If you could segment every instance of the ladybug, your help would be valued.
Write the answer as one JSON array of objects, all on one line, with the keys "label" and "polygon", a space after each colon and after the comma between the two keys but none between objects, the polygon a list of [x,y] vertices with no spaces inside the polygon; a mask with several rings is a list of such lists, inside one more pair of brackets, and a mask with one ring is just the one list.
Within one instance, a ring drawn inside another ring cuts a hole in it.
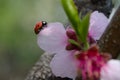
[{"label": "ladybug", "polygon": [[38,34],[43,28],[47,26],[47,22],[45,21],[39,21],[41,22],[36,23],[34,30],[35,34]]}]

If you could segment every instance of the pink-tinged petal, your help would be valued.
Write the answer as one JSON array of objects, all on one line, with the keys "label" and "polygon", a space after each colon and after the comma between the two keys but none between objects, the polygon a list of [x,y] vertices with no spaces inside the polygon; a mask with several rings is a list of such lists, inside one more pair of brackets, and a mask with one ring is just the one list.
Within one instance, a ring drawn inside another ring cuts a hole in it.
[{"label": "pink-tinged petal", "polygon": [[65,51],[66,43],[67,45],[67,41],[66,38],[67,40],[66,32],[64,27],[61,23],[55,22],[57,23],[48,23],[46,28],[42,29],[38,35],[38,41],[37,41],[40,48],[49,53],[53,53],[51,54],[59,52],[64,52]]},{"label": "pink-tinged petal", "polygon": [[89,33],[95,40],[99,40],[102,35],[104,32],[108,24],[108,20],[106,16],[102,13],[97,12],[99,11],[94,11],[91,15],[90,21],[89,32]]},{"label": "pink-tinged petal", "polygon": [[109,61],[108,62],[105,66],[102,67],[101,72],[101,79],[99,80],[120,80],[120,60],[113,60],[113,59]]},{"label": "pink-tinged petal", "polygon": [[77,75],[77,70],[75,69],[77,69],[73,58],[74,56],[69,52],[65,52],[67,53],[56,54],[52,60],[50,66],[54,75],[59,77],[63,77],[62,78],[66,77],[70,78],[75,79]]}]

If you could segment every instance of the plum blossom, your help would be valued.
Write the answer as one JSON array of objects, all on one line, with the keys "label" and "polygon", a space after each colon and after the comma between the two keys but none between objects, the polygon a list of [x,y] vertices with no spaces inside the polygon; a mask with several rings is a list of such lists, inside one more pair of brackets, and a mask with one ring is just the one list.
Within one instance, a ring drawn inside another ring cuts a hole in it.
[{"label": "plum blossom", "polygon": [[73,54],[71,54],[75,51],[68,51],[66,50],[66,46],[68,42],[67,40],[68,38],[66,34],[66,31],[64,27],[61,23],[55,22],[57,23],[48,23],[46,28],[45,28],[42,30],[41,31],[38,35],[38,44],[40,47],[42,49],[48,53],[51,54],[55,54],[55,55],[50,64],[50,66],[52,70],[53,73],[57,76],[64,77],[75,78],[77,76],[75,63],[74,60]]},{"label": "plum blossom", "polygon": [[[62,26],[64,25],[58,22],[54,22],[56,23],[49,23],[48,22],[47,27],[46,27],[39,32],[38,37],[38,41],[37,41],[40,48],[47,52],[48,54],[52,54],[53,55],[54,53],[54,56],[50,64],[50,66],[54,75],[62,77],[66,77],[70,78],[75,79],[78,73],[77,74],[78,66],[75,65],[79,65],[78,64],[76,60],[77,58],[75,53],[78,51],[79,53],[81,49],[81,48],[77,46],[70,43],[69,43],[68,39],[72,39],[71,38],[75,40],[76,41],[77,41],[76,37],[74,36],[76,36],[74,31],[73,29],[73,32],[71,28],[65,30],[64,26]],[[99,40],[99,39],[103,33],[106,28],[108,24],[108,20],[103,14],[98,12],[99,11],[96,11],[91,14],[89,30],[89,35],[88,39],[90,43],[90,40],[96,41],[94,40]],[[80,44],[82,45],[81,42]]]}]

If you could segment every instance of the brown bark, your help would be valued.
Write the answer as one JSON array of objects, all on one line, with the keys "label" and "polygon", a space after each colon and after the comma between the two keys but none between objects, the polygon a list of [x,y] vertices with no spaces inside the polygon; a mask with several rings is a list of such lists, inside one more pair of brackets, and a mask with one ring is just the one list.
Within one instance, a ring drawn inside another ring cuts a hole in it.
[{"label": "brown bark", "polygon": [[82,12],[82,15],[84,15],[89,11],[95,11],[96,10],[103,13],[108,17],[109,17],[109,15],[111,12],[113,7],[112,0],[74,0],[75,3],[78,9],[78,12]]},{"label": "brown bark", "polygon": [[120,7],[119,7],[112,19],[109,25],[108,26],[108,27],[101,38],[98,44],[99,44],[100,48],[102,52],[109,52],[112,56],[113,58],[117,58],[120,52]]}]

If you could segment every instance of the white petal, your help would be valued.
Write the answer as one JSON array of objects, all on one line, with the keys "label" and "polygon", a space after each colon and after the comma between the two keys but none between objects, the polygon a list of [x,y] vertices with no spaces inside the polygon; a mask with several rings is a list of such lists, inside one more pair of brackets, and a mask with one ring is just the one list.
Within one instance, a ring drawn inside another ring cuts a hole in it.
[{"label": "white petal", "polygon": [[40,48],[49,53],[56,53],[62,51],[66,50],[65,49],[66,43],[67,43],[67,39],[66,32],[64,27],[61,23],[55,22],[57,23],[51,23],[47,24],[47,27],[42,30],[41,31],[38,35],[38,44]]},{"label": "white petal", "polygon": [[77,69],[74,61],[73,56],[70,52],[65,52],[67,53],[56,54],[52,60],[50,66],[52,70],[53,74],[59,77],[63,77],[62,78],[66,77],[70,78],[75,79],[77,75],[77,70],[75,69]]},{"label": "white petal", "polygon": [[104,14],[100,13],[97,11],[96,11],[92,13],[91,16],[90,20],[89,33],[95,40],[99,40],[100,36],[101,37],[105,30],[108,24],[108,20],[106,16]]},{"label": "white petal", "polygon": [[120,80],[120,60],[111,60],[109,61],[108,62],[105,66],[104,65],[101,71],[101,79],[99,80]]}]

